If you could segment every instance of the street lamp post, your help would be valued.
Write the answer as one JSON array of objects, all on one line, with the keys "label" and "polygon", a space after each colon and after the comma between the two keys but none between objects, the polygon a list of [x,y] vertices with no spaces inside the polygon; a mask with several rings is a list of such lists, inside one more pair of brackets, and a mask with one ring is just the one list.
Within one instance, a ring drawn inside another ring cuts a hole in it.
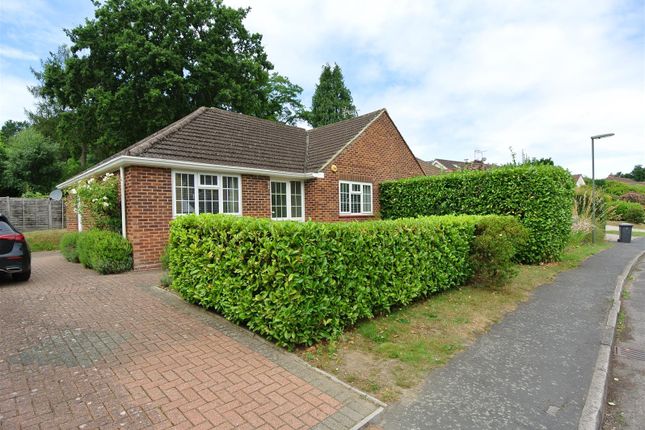
[{"label": "street lamp post", "polygon": [[592,171],[592,191],[591,195],[592,205],[592,243],[595,243],[595,232],[596,228],[595,223],[595,175],[594,150],[594,140],[614,136],[614,133],[607,133],[609,134],[604,134],[592,136],[591,139]]}]

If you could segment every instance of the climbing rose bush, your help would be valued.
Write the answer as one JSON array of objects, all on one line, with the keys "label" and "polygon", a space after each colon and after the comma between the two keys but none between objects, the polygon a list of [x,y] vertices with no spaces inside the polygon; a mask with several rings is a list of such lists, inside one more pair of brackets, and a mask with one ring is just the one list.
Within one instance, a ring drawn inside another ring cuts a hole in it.
[{"label": "climbing rose bush", "polygon": [[82,209],[82,214],[88,217],[93,227],[100,230],[104,230],[116,232],[120,232],[121,228],[121,220],[119,194],[118,190],[119,184],[119,178],[111,172],[96,178],[92,178],[79,182],[76,187],[72,188],[68,193],[78,196],[75,208],[75,212]]}]

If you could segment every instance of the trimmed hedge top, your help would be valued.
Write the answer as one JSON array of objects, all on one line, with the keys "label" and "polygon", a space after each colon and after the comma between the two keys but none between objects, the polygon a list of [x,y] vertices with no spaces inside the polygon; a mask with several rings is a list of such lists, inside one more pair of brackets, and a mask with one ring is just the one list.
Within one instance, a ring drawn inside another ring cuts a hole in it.
[{"label": "trimmed hedge top", "polygon": [[517,257],[519,261],[531,264],[559,259],[570,235],[574,188],[570,175],[565,169],[553,166],[530,166],[503,167],[484,171],[465,171],[438,176],[422,177],[385,182],[380,185],[381,216],[386,219],[435,215],[462,214],[483,215],[492,214],[516,216],[530,232],[529,240],[520,250]]},{"label": "trimmed hedge top", "polygon": [[[517,220],[507,217],[452,216],[384,221],[342,223],[294,222],[279,222],[263,219],[204,214],[181,216],[172,221],[168,251],[170,272],[174,287],[186,300],[217,311],[232,321],[245,324],[252,330],[285,346],[304,344],[337,337],[345,327],[419,298],[465,283],[472,275],[475,264],[484,265],[491,259],[483,246],[478,249],[478,258],[474,261],[471,257],[476,228],[481,220],[494,218],[505,224],[517,224]],[[504,255],[495,254],[494,270],[505,270]],[[507,238],[496,228],[497,246],[515,238]]]}]

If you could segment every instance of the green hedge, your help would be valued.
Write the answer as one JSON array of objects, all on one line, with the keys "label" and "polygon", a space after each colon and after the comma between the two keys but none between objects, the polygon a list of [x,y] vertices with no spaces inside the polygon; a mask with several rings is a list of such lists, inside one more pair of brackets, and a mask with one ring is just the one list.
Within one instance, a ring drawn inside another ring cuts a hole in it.
[{"label": "green hedge", "polygon": [[[309,344],[338,336],[344,328],[358,321],[409,303],[414,300],[465,283],[473,273],[474,266],[471,253],[476,227],[481,221],[492,217],[453,216],[353,223],[274,222],[269,220],[219,215],[186,215],[172,221],[168,251],[170,275],[175,289],[188,301],[213,309],[232,321],[245,324],[252,330],[283,345]],[[518,224],[510,216],[505,221]],[[508,237],[499,237],[499,243]]]},{"label": "green hedge", "polygon": [[611,200],[608,204],[611,209],[611,220],[618,221],[622,221],[639,224],[645,223],[645,210],[641,204],[618,200]]},{"label": "green hedge", "polygon": [[67,260],[71,262],[78,263],[79,261],[77,247],[77,243],[80,233],[76,232],[67,232],[61,237],[59,247],[62,254]]},{"label": "green hedge", "polygon": [[467,171],[438,176],[407,179],[382,183],[380,187],[381,215],[384,219],[390,219],[431,215],[466,214],[480,215],[491,214],[516,216],[530,232],[529,239],[518,253],[518,261],[531,264],[559,259],[570,235],[574,185],[568,172],[562,168],[551,166],[518,166],[498,168],[484,171]]},{"label": "green hedge", "polygon": [[78,257],[78,261],[86,267],[90,268],[102,274],[118,273],[131,270],[133,264],[131,244],[119,234],[111,231],[91,230],[86,232],[78,233],[78,237],[76,243],[76,249]]}]

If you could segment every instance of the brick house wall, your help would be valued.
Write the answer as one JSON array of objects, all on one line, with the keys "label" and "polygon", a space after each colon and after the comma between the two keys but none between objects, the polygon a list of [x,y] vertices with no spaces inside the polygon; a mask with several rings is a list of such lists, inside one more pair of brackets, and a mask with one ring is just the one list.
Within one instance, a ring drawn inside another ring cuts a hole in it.
[{"label": "brick house wall", "polygon": [[138,270],[160,267],[160,258],[168,241],[169,231],[169,224],[172,218],[172,185],[170,169],[131,166],[125,168],[126,222],[126,234],[133,247],[134,261],[134,268]]},{"label": "brick house wall", "polygon": [[262,217],[271,218],[270,188],[270,178],[267,176],[242,175],[242,212],[244,216]]},{"label": "brick house wall", "polygon": [[[380,206],[379,199],[379,183],[386,180],[391,180],[424,175],[423,171],[388,114],[384,112],[359,136],[324,169],[324,179],[307,180],[305,184],[305,218],[317,221],[342,221],[375,219],[379,217]],[[373,203],[373,215],[339,215],[339,184],[340,180],[372,183]],[[332,164],[337,167],[336,173],[331,170]]]}]

